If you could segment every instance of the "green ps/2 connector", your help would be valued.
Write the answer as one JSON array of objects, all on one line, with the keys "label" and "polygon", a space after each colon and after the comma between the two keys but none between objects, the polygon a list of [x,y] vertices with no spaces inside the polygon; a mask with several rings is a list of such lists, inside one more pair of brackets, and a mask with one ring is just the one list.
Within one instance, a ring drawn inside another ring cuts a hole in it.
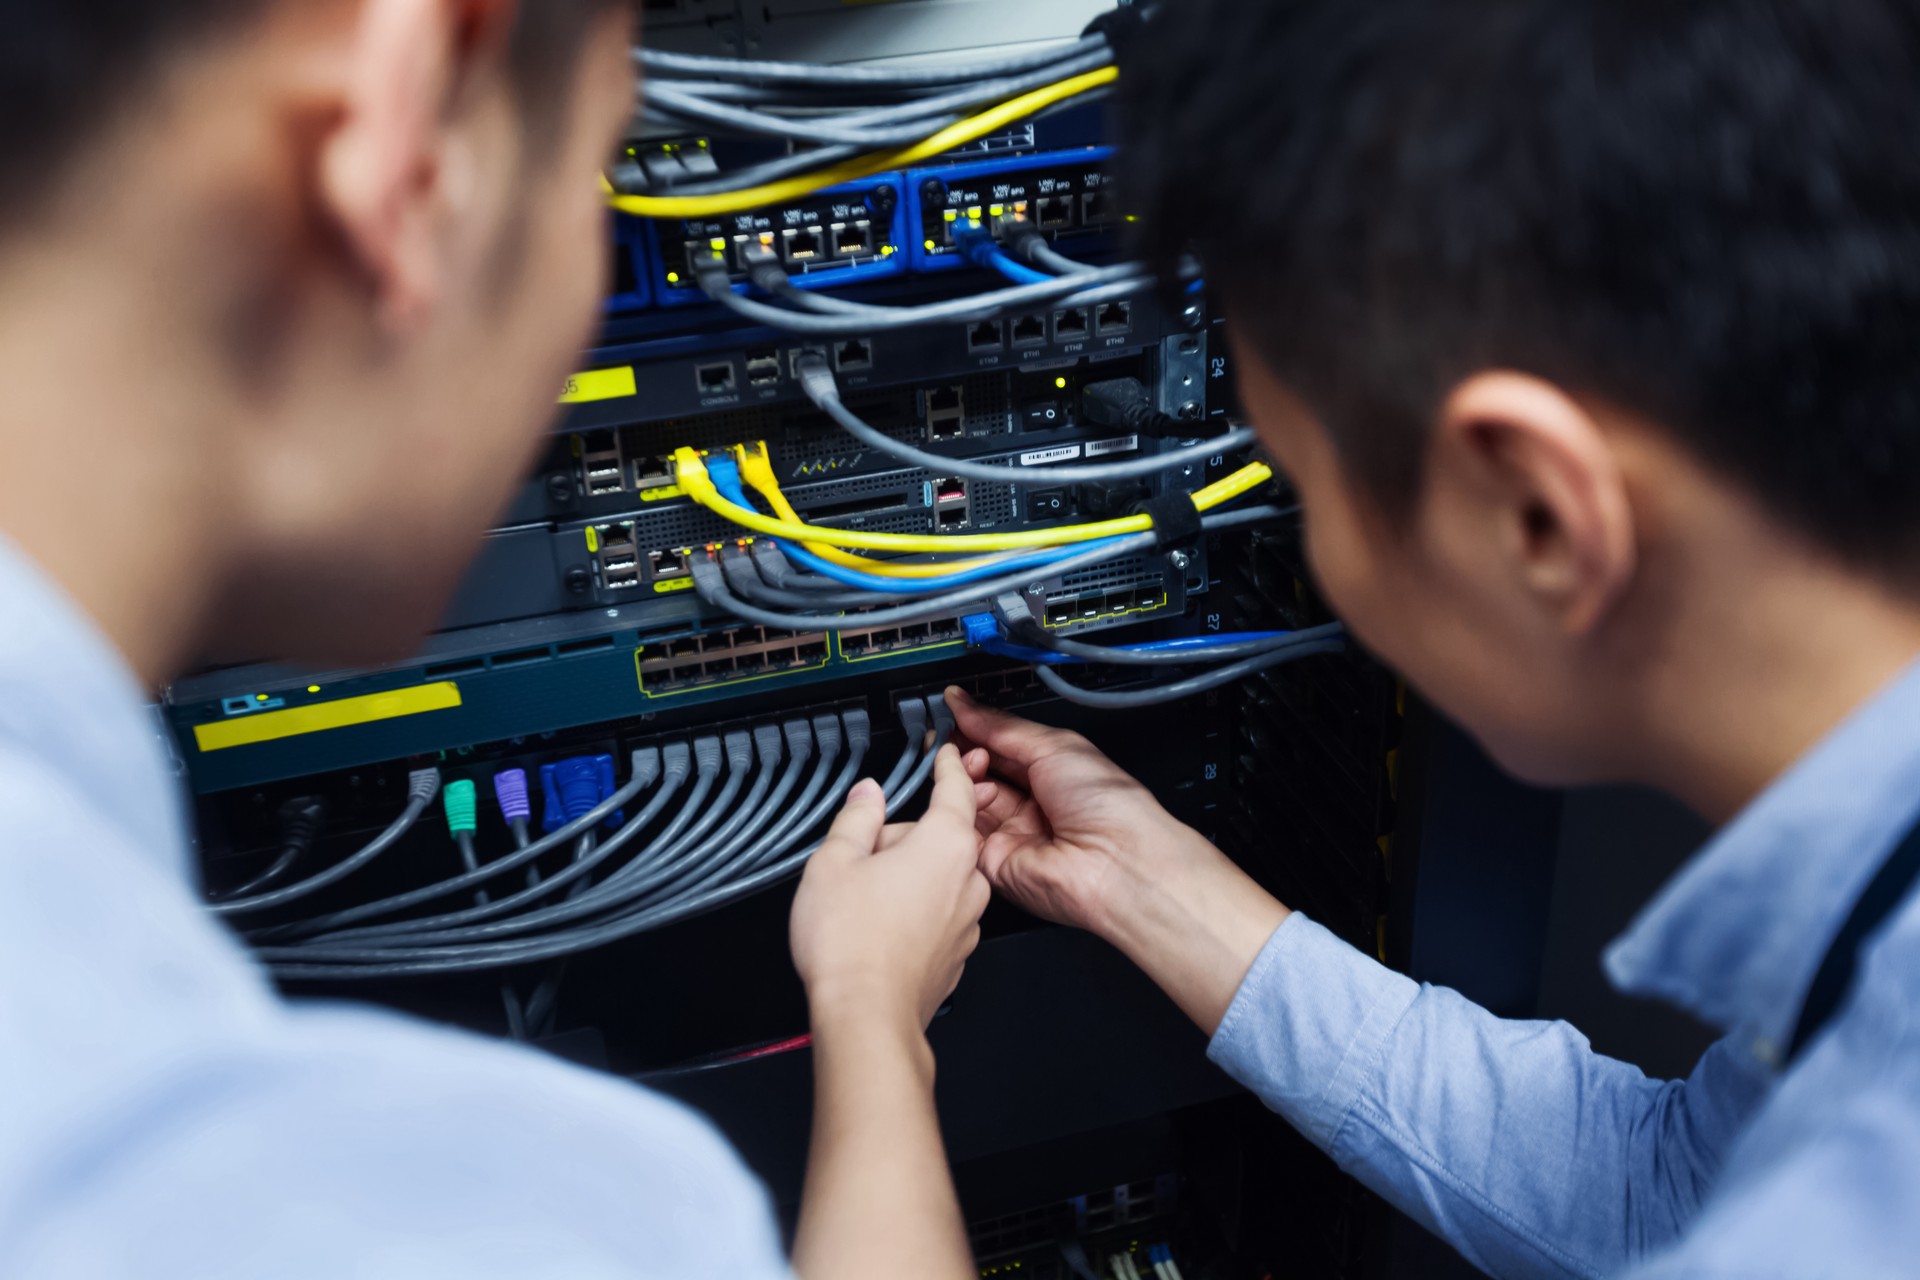
[{"label": "green ps/2 connector", "polygon": [[450,834],[455,835],[474,833],[477,829],[477,805],[475,784],[470,780],[463,779],[447,783],[442,793],[445,816]]}]

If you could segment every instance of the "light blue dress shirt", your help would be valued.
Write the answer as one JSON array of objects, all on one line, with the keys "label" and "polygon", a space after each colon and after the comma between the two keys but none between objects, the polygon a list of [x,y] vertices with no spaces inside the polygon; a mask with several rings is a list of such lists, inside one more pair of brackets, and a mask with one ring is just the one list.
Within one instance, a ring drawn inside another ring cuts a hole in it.
[{"label": "light blue dress shirt", "polygon": [[1500,1020],[1448,990],[1420,985],[1373,962],[1298,913],[1279,926],[1244,981],[1210,1047],[1211,1056],[1346,1168],[1490,1273],[1501,1277],[1633,1276],[1644,1280],[1920,1277],[1920,894],[1910,894],[1864,946],[1855,992],[1789,1070],[1779,1065],[1813,974],[1860,892],[1920,813],[1920,666],[1913,667],[1832,732],[1699,852],[1609,951],[1606,968],[1621,990],[1665,998],[1727,1031],[1685,1081],[1651,1081],[1631,1066],[1599,1055],[1567,1024]]},{"label": "light blue dress shirt", "polygon": [[0,1275],[13,1280],[439,1279],[528,1277],[765,1280],[789,1275],[764,1191],[703,1119],[644,1090],[503,1044],[362,1008],[286,1005],[239,946],[196,902],[180,798],[162,739],[124,662],[67,599],[0,535]]}]

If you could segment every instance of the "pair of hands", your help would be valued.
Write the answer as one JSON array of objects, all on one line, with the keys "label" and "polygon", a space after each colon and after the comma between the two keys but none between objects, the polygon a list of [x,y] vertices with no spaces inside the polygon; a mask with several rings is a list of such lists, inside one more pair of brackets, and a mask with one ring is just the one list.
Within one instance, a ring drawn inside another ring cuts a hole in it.
[{"label": "pair of hands", "polygon": [[979,920],[994,888],[1036,916],[1094,931],[1118,943],[1119,925],[1157,894],[1197,873],[1239,873],[1209,843],[1168,815],[1147,790],[1077,734],[1035,724],[980,705],[955,688],[945,694],[958,726],[957,743],[940,751],[929,809],[920,822],[887,825],[879,786],[867,780],[855,788],[807,871],[794,902],[791,933],[795,962],[807,986],[817,1021],[843,1011],[908,1021],[921,1031],[954,988],[979,937]]}]

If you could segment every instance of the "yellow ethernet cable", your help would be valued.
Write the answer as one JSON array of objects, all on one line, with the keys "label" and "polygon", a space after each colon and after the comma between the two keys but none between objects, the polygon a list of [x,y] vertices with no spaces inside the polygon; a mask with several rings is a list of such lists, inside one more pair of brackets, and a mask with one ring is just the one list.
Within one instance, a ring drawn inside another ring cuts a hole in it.
[{"label": "yellow ethernet cable", "polygon": [[[1152,530],[1152,517],[1143,514],[1084,524],[1004,533],[939,536],[840,530],[769,517],[726,500],[714,487],[699,451],[683,447],[674,453],[675,479],[693,501],[738,526],[768,536],[853,549],[942,554],[963,551],[998,551],[1055,547]],[[1191,494],[1195,507],[1204,512],[1238,497],[1271,480],[1272,471],[1266,464],[1255,462]]]},{"label": "yellow ethernet cable", "polygon": [[935,157],[986,136],[1059,103],[1117,81],[1118,69],[1109,66],[1063,80],[1008,100],[946,128],[920,142],[895,150],[869,153],[815,171],[750,188],[707,196],[654,196],[617,194],[603,175],[602,182],[612,208],[631,215],[655,218],[701,218],[743,212],[767,205],[787,203],[826,188]]},{"label": "yellow ethernet cable", "polygon": [[[994,564],[1000,557],[993,557],[933,563],[901,563],[854,554],[823,543],[804,543],[806,549],[829,562],[879,576],[909,579],[943,576]],[[764,497],[779,518],[798,524],[803,521],[780,488],[763,441],[750,446],[735,445],[732,452],[745,482]]]}]

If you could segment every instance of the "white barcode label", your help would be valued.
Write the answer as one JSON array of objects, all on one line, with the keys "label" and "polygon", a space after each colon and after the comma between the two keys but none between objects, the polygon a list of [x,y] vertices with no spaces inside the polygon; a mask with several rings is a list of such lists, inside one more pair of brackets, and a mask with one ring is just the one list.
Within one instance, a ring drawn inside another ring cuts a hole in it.
[{"label": "white barcode label", "polygon": [[1135,435],[1126,437],[1102,441],[1090,442],[1085,446],[1085,455],[1089,458],[1136,450],[1139,446],[1139,437]]},{"label": "white barcode label", "polygon": [[1022,467],[1042,465],[1074,459],[1081,455],[1081,445],[1075,444],[1030,452],[1020,455],[1019,462]]}]

